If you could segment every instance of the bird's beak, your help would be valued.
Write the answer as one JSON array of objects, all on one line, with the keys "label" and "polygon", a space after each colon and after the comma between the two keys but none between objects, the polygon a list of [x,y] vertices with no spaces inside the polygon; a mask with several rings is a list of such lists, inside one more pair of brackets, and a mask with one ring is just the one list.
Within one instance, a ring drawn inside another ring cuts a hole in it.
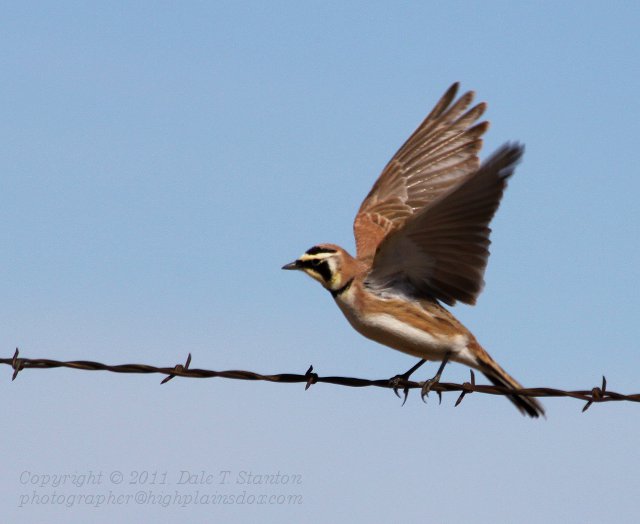
[{"label": "bird's beak", "polygon": [[281,269],[286,270],[296,270],[301,268],[301,264],[299,260],[294,260],[296,261],[287,264],[282,267]]}]

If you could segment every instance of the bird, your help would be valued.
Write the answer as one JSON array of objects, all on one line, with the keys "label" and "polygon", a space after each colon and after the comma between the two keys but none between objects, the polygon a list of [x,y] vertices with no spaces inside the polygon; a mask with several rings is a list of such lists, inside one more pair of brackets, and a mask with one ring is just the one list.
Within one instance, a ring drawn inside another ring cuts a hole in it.
[{"label": "bird", "polygon": [[[339,245],[324,243],[315,245],[281,269],[302,271],[320,283],[330,294],[352,327],[366,338],[421,359],[414,367],[394,379],[406,379],[426,361],[440,362],[439,372],[422,387],[423,401],[433,385],[439,381],[446,363],[456,362],[480,371],[491,383],[513,390],[523,387],[495,361],[471,333],[445,306],[453,306],[458,302],[474,305],[484,286],[484,274],[489,257],[490,223],[499,205],[507,184],[524,152],[524,146],[516,142],[507,142],[481,163],[478,157],[483,137],[489,126],[487,121],[478,122],[488,106],[483,102],[472,106],[476,93],[469,91],[457,97],[459,86],[458,82],[451,85],[422,122],[386,165],[358,210],[353,226],[356,248],[355,258]],[[538,400],[513,393],[507,395],[520,412],[533,418],[545,414]]]}]

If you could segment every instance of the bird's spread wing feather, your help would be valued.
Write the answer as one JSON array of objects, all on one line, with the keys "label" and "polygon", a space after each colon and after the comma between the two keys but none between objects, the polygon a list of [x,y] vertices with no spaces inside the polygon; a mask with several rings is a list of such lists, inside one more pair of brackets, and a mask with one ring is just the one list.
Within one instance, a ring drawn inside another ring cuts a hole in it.
[{"label": "bird's spread wing feather", "polygon": [[470,304],[474,304],[484,284],[483,277],[489,254],[489,223],[496,211],[505,188],[507,179],[512,173],[523,152],[523,147],[517,144],[505,144],[475,171],[467,175],[452,188],[441,193],[424,208],[406,221],[404,227],[390,232],[383,240],[373,260],[372,270],[367,278],[367,285],[381,289],[406,288],[418,297],[432,297],[452,305],[458,300]]},{"label": "bird's spread wing feather", "polygon": [[412,215],[458,184],[480,166],[477,154],[482,144],[481,137],[489,126],[487,122],[475,124],[487,107],[483,102],[467,110],[473,100],[474,92],[468,92],[455,100],[458,83],[452,85],[421,124],[389,162],[361,206],[354,223],[358,259],[362,260],[373,256],[381,242],[387,235],[403,226]]}]

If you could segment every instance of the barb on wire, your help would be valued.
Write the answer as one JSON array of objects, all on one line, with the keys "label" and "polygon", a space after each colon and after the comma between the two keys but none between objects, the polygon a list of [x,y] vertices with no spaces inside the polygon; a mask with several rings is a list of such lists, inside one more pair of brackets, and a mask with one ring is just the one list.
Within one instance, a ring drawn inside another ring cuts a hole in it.
[{"label": "barb on wire", "polygon": [[[10,366],[13,370],[12,381],[16,378],[19,372],[25,369],[40,369],[67,368],[90,371],[105,371],[117,373],[149,374],[154,373],[166,375],[160,384],[164,384],[176,377],[195,378],[223,378],[239,380],[252,380],[285,383],[305,383],[305,390],[317,383],[327,383],[350,387],[377,387],[395,390],[402,388],[407,390],[422,388],[425,383],[408,380],[397,376],[390,379],[381,379],[371,380],[352,377],[330,376],[318,376],[311,365],[304,374],[283,373],[266,375],[249,371],[237,370],[218,371],[194,368],[190,368],[191,355],[190,352],[184,364],[178,364],[172,367],[159,367],[142,364],[132,364],[110,365],[92,361],[60,361],[48,359],[38,359],[20,358],[17,347],[12,358],[0,358],[0,363]],[[590,390],[582,390],[568,391],[544,387],[513,389],[501,386],[476,384],[474,374],[471,369],[470,381],[462,384],[439,382],[432,385],[431,390],[436,391],[440,398],[443,392],[461,392],[454,406],[459,405],[466,395],[473,392],[501,396],[517,394],[524,397],[568,397],[584,401],[583,413],[594,403],[617,401],[640,402],[640,394],[626,395],[607,390],[607,383],[604,375],[601,387],[595,387]]]},{"label": "barb on wire", "polygon": [[467,393],[472,393],[475,389],[476,384],[475,383],[475,375],[473,371],[474,370],[470,370],[470,376],[471,382],[466,382],[461,385],[463,389],[454,406],[457,407],[462,401]]}]

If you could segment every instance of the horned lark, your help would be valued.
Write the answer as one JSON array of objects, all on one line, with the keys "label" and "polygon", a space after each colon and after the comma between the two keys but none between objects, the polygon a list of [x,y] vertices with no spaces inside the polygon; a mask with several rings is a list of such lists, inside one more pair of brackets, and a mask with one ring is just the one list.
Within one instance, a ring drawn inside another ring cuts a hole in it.
[{"label": "horned lark", "polygon": [[[489,224],[497,209],[507,183],[524,151],[520,144],[505,144],[481,164],[477,157],[488,122],[475,123],[485,111],[486,104],[480,103],[470,108],[475,93],[469,92],[456,99],[458,83],[450,87],[430,113],[389,162],[360,207],[354,222],[357,257],[353,257],[338,245],[319,244],[309,249],[298,259],[282,268],[301,270],[319,282],[328,290],[351,325],[366,338],[423,359],[403,376],[407,377],[426,360],[443,362],[433,380],[427,381],[424,393],[438,379],[447,361],[451,360],[479,370],[494,384],[518,389],[521,385],[499,366],[472,335],[441,303],[451,306],[458,302],[474,304],[484,285],[483,277],[489,254]],[[515,395],[508,396],[521,412],[534,418],[545,413],[536,400]]]}]

